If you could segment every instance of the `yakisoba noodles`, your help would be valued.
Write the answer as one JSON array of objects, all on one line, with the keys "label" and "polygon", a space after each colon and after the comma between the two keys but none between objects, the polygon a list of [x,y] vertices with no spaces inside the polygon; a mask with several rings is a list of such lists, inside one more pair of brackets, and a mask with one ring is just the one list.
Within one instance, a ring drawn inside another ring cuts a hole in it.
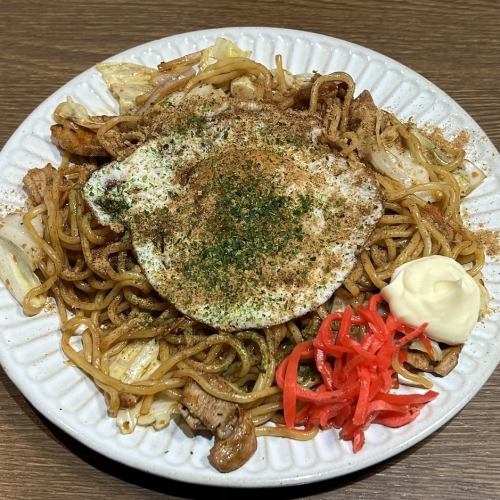
[{"label": "yakisoba noodles", "polygon": [[[122,413],[122,431],[132,430],[140,419],[149,415],[157,397],[180,403],[186,383],[193,379],[207,393],[221,400],[237,403],[255,425],[257,436],[280,436],[295,439],[311,439],[317,432],[316,428],[309,431],[268,426],[268,422],[283,424],[281,391],[275,383],[275,371],[280,361],[294,346],[315,335],[322,319],[341,304],[360,305],[386,285],[397,267],[418,258],[438,254],[450,257],[466,267],[468,273],[480,283],[485,254],[475,235],[464,227],[460,212],[461,187],[455,174],[462,167],[465,155],[463,147],[422,132],[411,123],[400,122],[394,115],[376,108],[370,100],[354,99],[355,83],[345,72],[323,75],[293,76],[284,70],[280,55],[276,57],[276,70],[271,70],[245,56],[220,58],[197,72],[192,68],[202,60],[202,51],[159,65],[158,85],[136,99],[137,107],[132,113],[106,119],[96,131],[96,139],[110,158],[125,158],[147,139],[148,122],[167,97],[208,85],[220,88],[230,96],[240,82],[247,82],[254,99],[242,99],[250,109],[260,102],[272,103],[280,109],[300,109],[319,114],[323,119],[326,140],[332,149],[345,157],[359,159],[373,166],[383,197],[384,212],[351,272],[329,301],[303,317],[260,330],[231,333],[217,331],[182,314],[155,293],[138,264],[128,231],[118,232],[99,224],[84,200],[82,189],[99,162],[91,157],[84,160],[66,152],[58,169],[51,171],[41,204],[30,195],[31,207],[24,217],[24,224],[43,253],[39,266],[42,284],[28,293],[23,302],[24,313],[32,316],[42,310],[47,294],[55,299],[62,324],[62,349],[70,361],[90,376],[105,395],[109,414],[116,417]],[[425,181],[405,183],[372,164],[376,154],[407,154],[426,176]],[[137,374],[123,373],[114,365],[128,352],[142,358],[134,368]],[[429,387],[429,380],[405,368],[395,357],[394,370],[424,387]],[[303,387],[316,387],[320,382],[320,376],[312,369],[301,374]],[[33,223],[38,216],[43,220],[43,235],[39,235]],[[71,341],[74,336],[81,336],[81,348],[75,348]],[[164,422],[155,421],[158,427],[168,423],[171,415],[164,415]],[[123,412],[131,410],[135,416],[123,416]]]}]

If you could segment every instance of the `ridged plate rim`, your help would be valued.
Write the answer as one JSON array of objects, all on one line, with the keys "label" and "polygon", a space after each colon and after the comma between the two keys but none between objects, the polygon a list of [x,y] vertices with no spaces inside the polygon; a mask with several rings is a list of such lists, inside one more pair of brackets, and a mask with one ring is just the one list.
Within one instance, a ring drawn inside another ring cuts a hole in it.
[{"label": "ridged plate rim", "polygon": [[[389,439],[378,444],[367,444],[360,453],[353,455],[346,443],[340,443],[340,460],[323,460],[318,456],[306,467],[299,467],[295,462],[289,469],[269,471],[268,462],[270,453],[307,455],[307,444],[292,443],[274,438],[259,439],[260,454],[254,459],[265,462],[224,475],[213,470],[199,454],[206,451],[206,443],[198,441],[189,445],[198,462],[194,465],[188,454],[185,462],[177,466],[160,458],[141,455],[138,448],[147,436],[139,436],[139,442],[134,449],[134,437],[107,437],[84,424],[70,412],[59,410],[52,400],[43,397],[43,381],[33,381],[28,374],[29,367],[15,358],[25,344],[13,345],[0,339],[0,363],[7,374],[33,406],[52,422],[73,437],[94,450],[110,458],[141,470],[176,480],[200,484],[239,487],[265,487],[309,483],[348,474],[373,465],[403,451],[428,436],[452,418],[480,389],[500,361],[498,314],[494,314],[476,328],[458,367],[456,383],[461,382],[464,374],[472,370],[478,372],[473,381],[466,379],[461,391],[446,394],[443,398],[445,404],[439,405],[439,397],[412,425],[399,430],[390,430]],[[296,47],[298,41],[306,42],[317,51],[330,50],[330,61],[336,50],[349,54],[345,67],[356,57],[366,57],[365,71],[373,61],[388,72],[395,71],[403,80],[388,93],[386,100],[391,98],[404,84],[417,86],[416,97],[429,92],[435,103],[448,107],[448,116],[456,116],[472,134],[478,162],[489,166],[489,176],[484,188],[484,197],[491,197],[491,208],[480,211],[487,226],[498,228],[500,224],[500,202],[488,186],[500,180],[500,156],[486,135],[469,115],[453,100],[428,80],[394,60],[364,47],[329,36],[299,30],[259,27],[229,27],[183,33],[150,42],[112,56],[111,60],[127,60],[149,56],[165,47],[199,42],[203,46],[203,42],[224,35],[236,40],[264,37],[278,44],[293,41]],[[96,77],[96,70],[92,68],[77,76],[50,96],[25,119],[5,145],[0,154],[0,185],[6,183],[11,159],[26,152],[25,141],[33,148],[44,146],[35,140],[48,141],[47,136],[41,138],[34,133],[38,121],[45,122],[60,99],[88,84],[93,91]],[[5,325],[0,335],[9,338],[9,333],[17,327],[21,332],[25,324],[39,325],[43,329],[43,319],[24,321],[17,307],[5,291],[0,288],[0,324]],[[477,353],[484,339],[492,336],[488,329],[494,328],[494,338],[486,347],[486,353],[479,359]],[[26,341],[41,343],[38,355],[49,357],[52,353],[44,352],[46,337],[51,334]],[[493,305],[498,303],[496,278],[489,281],[493,289]],[[490,276],[498,276],[494,262],[489,262]],[[328,446],[328,439],[325,432],[319,439],[322,446]],[[262,466],[267,469],[265,473],[251,471]],[[375,430],[372,437],[388,435]],[[76,385],[89,385],[81,377]],[[56,154],[49,140],[47,146],[52,154]],[[411,109],[411,101],[400,106]],[[474,201],[472,201],[471,213],[474,220]],[[100,101],[110,103],[104,94]],[[480,208],[483,198],[476,196]],[[287,51],[281,50],[286,61]],[[26,169],[37,164],[26,164]],[[62,370],[75,370],[65,366]],[[340,67],[329,70],[345,70]],[[102,398],[97,392],[95,397]]]}]

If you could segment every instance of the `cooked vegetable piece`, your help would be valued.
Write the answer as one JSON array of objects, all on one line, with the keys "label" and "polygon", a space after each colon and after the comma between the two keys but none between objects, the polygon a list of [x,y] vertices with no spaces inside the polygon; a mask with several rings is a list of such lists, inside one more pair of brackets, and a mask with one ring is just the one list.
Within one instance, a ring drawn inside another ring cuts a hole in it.
[{"label": "cooked vegetable piece", "polygon": [[59,124],[64,124],[67,120],[77,125],[96,131],[111,117],[105,116],[91,116],[83,105],[75,101],[69,96],[68,96],[66,100],[57,106],[53,114],[54,121]]},{"label": "cooked vegetable piece", "polygon": [[[401,183],[404,187],[409,188],[418,185],[429,183],[429,176],[427,170],[413,159],[409,151],[401,151],[395,147],[381,147],[374,144],[367,154],[367,159],[377,171]],[[425,201],[435,201],[434,197],[424,192],[416,194]]]},{"label": "cooked vegetable piece", "polygon": [[149,93],[153,88],[152,79],[159,74],[158,70],[141,65],[130,63],[119,63],[109,62],[97,64],[96,67],[112,94],[119,103],[120,114],[131,114],[137,107],[136,99],[140,96]]},{"label": "cooked vegetable piece", "polygon": [[[43,253],[23,223],[23,214],[19,213],[13,213],[8,215],[0,221],[0,236],[17,246],[26,256],[30,263],[32,271],[36,269],[43,255]],[[32,224],[39,235],[43,235],[43,230],[41,216],[32,219]]]},{"label": "cooked vegetable piece", "polygon": [[[18,246],[3,237],[0,237],[0,278],[10,292],[21,305],[27,293],[42,284],[34,272],[30,261],[25,252]],[[46,297],[43,295],[35,298],[33,302],[34,307],[41,308],[45,303]]]},{"label": "cooked vegetable piece", "polygon": [[479,187],[486,177],[482,170],[475,166],[472,162],[465,160],[462,165],[453,171],[453,175],[460,188],[460,193],[463,198]]},{"label": "cooked vegetable piece", "polygon": [[116,418],[117,424],[122,434],[128,434],[134,431],[137,425],[146,426],[153,426],[154,430],[159,430],[168,426],[174,415],[179,412],[179,407],[178,403],[170,400],[162,394],[155,395],[155,397],[147,414],[141,415],[142,400],[130,408],[123,408],[119,410]]},{"label": "cooked vegetable piece", "polygon": [[109,369],[110,375],[126,383],[130,383],[138,381],[148,376],[158,365],[158,359],[159,345],[156,339],[152,339],[148,341],[139,340],[131,342],[115,357],[111,361]]},{"label": "cooked vegetable piece", "polygon": [[199,64],[200,70],[204,70],[208,66],[215,63],[219,60],[232,57],[249,57],[250,52],[241,50],[238,46],[229,40],[219,37],[216,41],[214,45],[207,48],[202,51],[201,58]]},{"label": "cooked vegetable piece", "polygon": [[[396,387],[392,362],[399,357],[401,348],[422,335],[425,329],[425,323],[417,328],[411,328],[401,323],[390,314],[386,316],[378,312],[378,305],[383,299],[379,294],[370,298],[369,307],[359,306],[358,310],[359,316],[353,316],[352,308],[348,307],[342,312],[334,312],[326,317],[320,327],[316,338],[296,345],[291,354],[282,361],[276,372],[276,382],[283,391],[284,416],[287,427],[292,428],[296,425],[305,425],[307,430],[317,426],[323,429],[340,428],[340,439],[353,441],[353,452],[359,451],[364,443],[364,431],[372,422],[391,427],[405,425],[416,418],[425,404],[439,395],[432,390],[422,394],[389,394],[390,390]],[[316,366],[321,375],[323,383],[313,390],[299,386],[297,382],[298,367],[301,361],[315,359]],[[350,333],[353,326],[364,329],[360,341]],[[335,336],[332,329],[332,322],[340,322]],[[297,411],[297,401],[303,402],[303,406]]]},{"label": "cooked vegetable piece", "polygon": [[257,100],[262,99],[264,91],[263,87],[256,85],[252,79],[248,76],[245,75],[234,79],[231,81],[230,90],[233,97],[244,100]]}]

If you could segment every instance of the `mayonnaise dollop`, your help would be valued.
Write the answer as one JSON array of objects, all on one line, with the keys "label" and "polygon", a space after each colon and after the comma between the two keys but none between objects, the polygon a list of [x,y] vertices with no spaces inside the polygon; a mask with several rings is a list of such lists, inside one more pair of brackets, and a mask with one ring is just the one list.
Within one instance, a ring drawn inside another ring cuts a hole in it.
[{"label": "mayonnaise dollop", "polygon": [[393,315],[406,324],[416,327],[425,322],[429,325],[425,331],[431,339],[451,345],[464,343],[478,320],[480,308],[480,290],[478,285],[459,263],[450,258],[436,255],[422,258],[406,263],[396,269],[391,277],[391,283],[382,289],[381,293],[388,304]]}]

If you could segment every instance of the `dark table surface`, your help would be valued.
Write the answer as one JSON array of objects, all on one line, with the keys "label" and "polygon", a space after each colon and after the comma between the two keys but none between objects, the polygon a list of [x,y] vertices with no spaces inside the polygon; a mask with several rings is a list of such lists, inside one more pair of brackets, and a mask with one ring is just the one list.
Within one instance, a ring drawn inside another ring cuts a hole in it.
[{"label": "dark table surface", "polygon": [[[123,50],[154,39],[187,31],[216,27],[249,25],[296,28],[330,35],[363,45],[392,57],[430,79],[466,109],[486,132],[498,148],[500,144],[500,4],[494,0],[463,0],[459,1],[419,0],[378,2],[374,0],[326,1],[300,1],[220,0],[213,2],[143,0],[29,1],[2,0],[0,16],[0,57],[2,81],[0,87],[0,144],[4,143],[20,123],[39,103],[71,78],[100,60]],[[498,368],[475,398],[451,422],[422,442],[398,456],[363,471],[341,478],[303,487],[284,488],[270,492],[215,490],[178,483],[141,473],[104,458],[70,438],[35,411],[0,369],[0,498],[138,498],[228,496],[251,497],[270,494],[276,497],[351,498],[382,499],[401,498],[500,498],[500,372]]]}]

